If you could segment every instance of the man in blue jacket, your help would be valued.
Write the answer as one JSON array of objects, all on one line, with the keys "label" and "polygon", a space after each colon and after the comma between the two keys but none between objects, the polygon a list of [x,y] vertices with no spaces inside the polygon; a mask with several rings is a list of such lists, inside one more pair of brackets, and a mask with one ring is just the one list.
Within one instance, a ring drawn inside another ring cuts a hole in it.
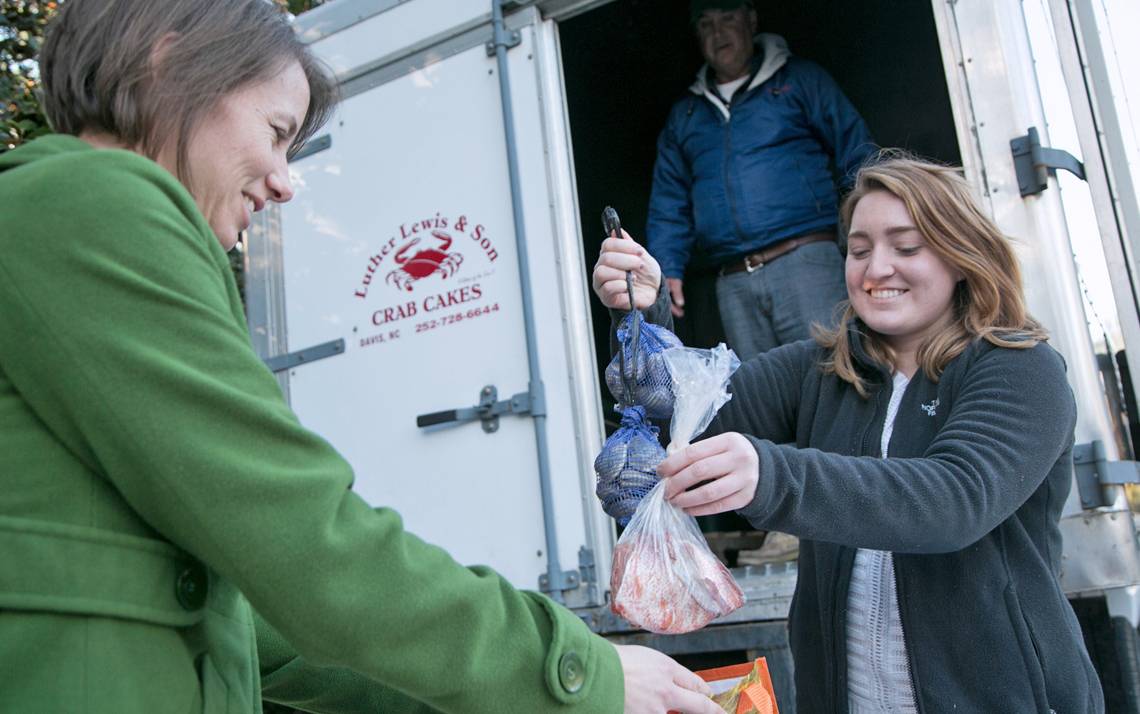
[{"label": "man in blue jacket", "polygon": [[706,65],[701,68],[688,96],[676,103],[659,138],[647,228],[648,248],[660,263],[670,291],[675,317],[684,316],[683,277],[686,269],[717,270],[716,290],[721,317],[730,345],[743,360],[769,348],[808,337],[812,322],[831,323],[835,305],[846,296],[842,258],[836,240],[838,194],[832,164],[845,184],[876,148],[862,119],[834,81],[820,66],[791,55],[782,37],[757,33],[757,16],[751,0],[691,0],[691,16]]}]

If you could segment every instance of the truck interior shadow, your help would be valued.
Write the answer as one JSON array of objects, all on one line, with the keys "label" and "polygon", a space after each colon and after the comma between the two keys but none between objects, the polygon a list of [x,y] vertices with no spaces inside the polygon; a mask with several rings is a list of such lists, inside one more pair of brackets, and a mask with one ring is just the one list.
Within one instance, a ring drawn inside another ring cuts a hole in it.
[{"label": "truck interior shadow", "polygon": [[[618,0],[560,23],[559,28],[568,108],[587,271],[594,267],[603,233],[599,216],[604,205],[617,207],[628,232],[643,242],[657,138],[672,104],[684,96],[702,62],[688,16],[688,0]],[[961,162],[932,10],[927,4],[877,0],[837,3],[827,0],[801,0],[796,3],[757,1],[760,31],[783,35],[794,54],[817,62],[831,74],[864,117],[877,142],[948,163]],[[686,317],[676,324],[676,333],[688,346],[712,346],[724,339],[715,301],[715,275],[686,275]],[[594,300],[592,306],[599,377],[608,361],[609,314]],[[610,430],[618,425],[607,407],[606,418]],[[606,391],[602,403],[611,406],[613,399]]]}]

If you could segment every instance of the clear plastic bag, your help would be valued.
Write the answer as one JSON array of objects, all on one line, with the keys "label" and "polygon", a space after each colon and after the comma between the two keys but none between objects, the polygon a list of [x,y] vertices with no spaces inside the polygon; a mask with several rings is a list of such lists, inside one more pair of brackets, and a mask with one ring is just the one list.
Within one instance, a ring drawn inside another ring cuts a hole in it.
[{"label": "clear plastic bag", "polygon": [[[655,633],[673,634],[693,631],[743,605],[744,595],[730,573],[710,550],[693,517],[669,503],[664,497],[664,482],[659,482],[640,503],[615,548],[611,578],[612,610],[632,624]],[[731,398],[726,389],[729,378],[740,362],[731,351],[721,345],[713,350],[677,348],[664,351],[663,358],[671,374],[675,400],[669,452],[682,448],[706,429],[718,409]]]},{"label": "clear plastic bag", "polygon": [[726,391],[730,376],[740,367],[740,362],[734,352],[722,343],[712,349],[683,348],[666,350],[663,354],[663,360],[671,378],[672,389],[675,401],[673,418],[670,427],[670,443],[666,451],[670,454],[688,445],[691,440],[705,431],[720,408],[733,397]]}]

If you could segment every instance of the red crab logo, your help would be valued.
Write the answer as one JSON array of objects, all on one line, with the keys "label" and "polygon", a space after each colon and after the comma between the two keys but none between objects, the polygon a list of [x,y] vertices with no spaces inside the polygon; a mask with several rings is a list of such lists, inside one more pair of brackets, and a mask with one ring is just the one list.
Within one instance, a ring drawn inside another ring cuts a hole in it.
[{"label": "red crab logo", "polygon": [[385,281],[409,292],[413,290],[413,282],[438,272],[444,280],[454,274],[462,262],[462,256],[459,252],[446,253],[453,241],[450,235],[440,230],[431,230],[431,236],[440,242],[439,248],[426,248],[418,250],[409,257],[407,252],[421,242],[419,237],[415,238],[402,247],[394,256],[394,260],[398,267],[387,274]]}]

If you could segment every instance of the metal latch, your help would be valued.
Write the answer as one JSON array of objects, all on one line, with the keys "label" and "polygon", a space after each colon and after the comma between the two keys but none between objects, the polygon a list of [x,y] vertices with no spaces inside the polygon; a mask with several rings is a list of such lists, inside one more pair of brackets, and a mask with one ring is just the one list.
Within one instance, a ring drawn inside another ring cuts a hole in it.
[{"label": "metal latch", "polygon": [[318,360],[344,353],[345,349],[345,339],[338,339],[292,352],[264,359],[264,363],[274,373],[285,371],[301,364]]},{"label": "metal latch", "polygon": [[1133,461],[1107,461],[1103,441],[1095,440],[1090,443],[1078,444],[1073,447],[1073,461],[1082,508],[1104,507],[1112,505],[1105,497],[1102,486],[1132,483],[1140,483],[1140,463]]},{"label": "metal latch", "polygon": [[499,416],[505,414],[538,414],[532,399],[530,393],[519,393],[506,400],[499,401],[497,389],[494,385],[486,385],[480,392],[478,405],[472,407],[460,408],[420,415],[416,416],[416,425],[421,428],[477,420],[482,421],[482,428],[487,433],[495,433],[499,427]]},{"label": "metal latch", "polygon": [[1065,151],[1041,146],[1038,131],[1035,127],[1030,127],[1027,134],[1010,140],[1010,144],[1021,196],[1025,196],[1039,194],[1048,187],[1048,179],[1050,175],[1056,176],[1056,169],[1063,169],[1072,173],[1082,180],[1086,180],[1083,164],[1071,154]]}]

